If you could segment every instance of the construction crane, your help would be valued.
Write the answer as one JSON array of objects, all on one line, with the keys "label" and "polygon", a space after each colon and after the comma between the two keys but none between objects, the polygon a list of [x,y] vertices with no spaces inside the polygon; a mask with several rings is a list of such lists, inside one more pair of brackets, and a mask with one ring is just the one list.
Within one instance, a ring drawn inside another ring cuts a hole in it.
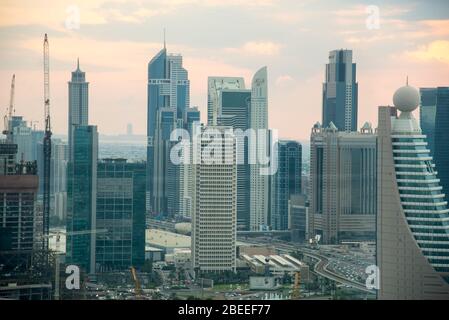
[{"label": "construction crane", "polygon": [[62,253],[60,249],[60,235],[63,234],[67,236],[85,235],[90,234],[104,233],[108,231],[107,229],[93,229],[95,230],[73,231],[74,232],[57,231],[53,234],[44,235],[44,239],[48,239],[52,237],[56,237],[56,244],[55,267],[55,282],[54,299],[59,301],[60,295],[60,259],[59,255]]},{"label": "construction crane", "polygon": [[13,134],[11,126],[12,115],[14,110],[14,105],[15,85],[15,74],[13,74],[11,83],[10,96],[10,102],[8,107],[8,111],[4,118],[4,129],[3,134],[6,135],[7,142],[12,142],[12,134]]},{"label": "construction crane", "polygon": [[292,292],[291,297],[292,300],[299,299],[300,297],[300,286],[301,276],[300,271],[296,271],[295,273],[294,284]]},{"label": "construction crane", "polygon": [[49,72],[49,46],[47,34],[45,34],[43,46],[44,70],[44,106],[45,112],[44,116],[45,122],[45,129],[43,143],[44,162],[43,175],[43,236],[44,234],[43,243],[43,249],[48,250],[48,240],[45,236],[49,235],[50,206],[50,178],[51,148],[51,134],[52,136],[50,118],[50,95]]},{"label": "construction crane", "polygon": [[139,280],[137,276],[135,268],[132,265],[131,268],[130,267],[132,277],[135,284],[135,295],[137,299],[140,299],[142,296],[142,292]]}]

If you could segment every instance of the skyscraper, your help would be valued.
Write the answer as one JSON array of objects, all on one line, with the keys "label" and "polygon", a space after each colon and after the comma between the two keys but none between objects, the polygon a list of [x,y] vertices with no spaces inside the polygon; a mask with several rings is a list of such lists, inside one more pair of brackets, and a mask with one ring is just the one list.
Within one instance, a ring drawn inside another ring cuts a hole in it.
[{"label": "skyscraper", "polygon": [[89,84],[86,80],[85,76],[85,72],[81,71],[79,64],[79,58],[77,61],[77,69],[72,72],[71,81],[68,82],[68,97],[69,101],[68,120],[68,160],[72,162],[73,150],[73,134],[74,126],[78,125],[82,125],[84,126],[88,125],[88,92]]},{"label": "skyscraper", "polygon": [[228,89],[245,89],[245,85],[243,77],[208,77],[208,125],[217,125],[217,119],[221,112],[221,91]]},{"label": "skyscraper", "polygon": [[448,136],[449,124],[449,87],[438,87],[436,94],[436,109],[435,122],[434,145],[434,151],[433,155],[435,164],[438,170],[438,174],[445,198],[446,201],[449,202],[449,140]]},{"label": "skyscraper", "polygon": [[[97,191],[97,171],[98,149],[98,134],[96,126],[89,126],[75,125],[73,132],[73,151],[72,156],[73,160],[69,162],[68,169],[68,182],[67,229],[68,232],[77,232],[82,231],[89,232],[96,229]],[[68,235],[66,240],[67,254],[66,258],[68,263],[74,263],[87,272],[94,273],[96,265],[95,260],[96,237],[95,233],[85,233],[87,234]]]},{"label": "skyscraper", "polygon": [[[269,156],[269,144],[270,137],[268,131],[268,98],[267,75],[267,68],[263,67],[257,71],[252,80],[250,128],[257,131],[258,136],[256,141],[250,142],[249,148],[256,151],[256,154],[264,154]],[[265,175],[261,174],[261,168],[264,167],[259,161],[250,165],[250,230],[259,230],[261,227],[269,225],[268,216],[270,204],[269,189],[269,175]],[[258,135],[264,131],[265,135]]]},{"label": "skyscraper", "polygon": [[[15,251],[19,254],[31,256],[31,252],[36,245],[37,240],[42,233],[36,229],[36,208],[35,204],[37,196],[38,182],[37,167],[35,162],[20,163],[16,168],[16,159],[17,145],[6,142],[2,140],[0,143],[0,159],[2,163],[0,173],[0,251]],[[7,272],[11,262],[7,260],[3,260],[3,256],[0,254],[0,264],[2,264],[2,272]],[[19,263],[11,267],[19,267]]]},{"label": "skyscraper", "polygon": [[377,262],[380,271],[378,299],[449,299],[449,262],[446,258],[449,250],[449,234],[447,226],[449,211],[438,177],[439,168],[435,166],[427,146],[426,138],[412,113],[419,105],[419,92],[408,84],[396,91],[393,97],[394,106],[402,112],[399,117],[391,115],[391,107],[379,107],[378,132],[378,173]]},{"label": "skyscraper", "polygon": [[143,266],[145,255],[145,215],[146,169],[145,163],[128,163],[126,159],[104,159],[98,162],[97,179],[97,198],[96,223],[97,229],[106,229],[107,232],[98,233],[96,240],[96,255],[97,271],[123,270],[132,266],[139,267]]},{"label": "skyscraper", "polygon": [[437,108],[436,104],[437,88],[420,88],[420,105],[419,109],[420,117],[420,126],[422,130],[422,133],[426,135],[429,149],[432,155],[434,154],[434,141],[436,113]]},{"label": "skyscraper", "polygon": [[[176,190],[170,189],[169,185],[175,183],[172,179],[178,180],[178,178],[175,168],[173,168],[165,150],[170,133],[167,134],[166,130],[176,128],[179,120],[183,118],[184,112],[190,105],[189,96],[190,87],[187,70],[182,67],[182,55],[167,54],[165,46],[148,64],[148,80],[147,123],[147,196],[148,210],[155,213],[162,214],[174,214],[170,206],[172,195],[165,193],[169,190],[177,193]],[[164,124],[157,122],[164,121]]]},{"label": "skyscraper", "polygon": [[311,198],[310,203],[309,226],[310,236],[321,235],[323,244],[335,244],[345,241],[375,240],[376,194],[377,189],[376,174],[377,167],[376,163],[377,157],[376,137],[369,123],[365,123],[360,132],[339,132],[332,122],[327,128],[322,128],[319,122],[313,126],[311,135],[310,176],[310,186]]},{"label": "skyscraper", "polygon": [[303,243],[308,240],[308,231],[309,209],[309,204],[306,195],[302,194],[298,195],[293,195],[290,197],[289,204],[290,227],[291,233],[291,241],[294,242]]},{"label": "skyscraper", "polygon": [[[193,165],[191,161],[187,163],[181,163],[179,166],[180,173],[179,178],[180,185],[179,188],[179,195],[180,207],[179,212],[183,217],[187,218],[191,218],[192,216],[194,196],[195,180],[193,169],[194,169]],[[184,129],[188,131],[190,138],[189,143],[192,143],[192,138],[194,134],[195,127],[200,125],[200,113],[197,107],[196,107],[186,109],[183,122]],[[187,156],[192,160],[193,154],[192,148],[189,148],[190,155],[182,155],[183,159]]]},{"label": "skyscraper", "polygon": [[346,50],[341,49],[329,52],[329,62],[326,66],[325,81],[323,84],[323,92],[322,121],[323,127],[328,127],[331,121],[341,131],[357,131],[358,95],[358,84],[356,81],[356,64],[352,62],[352,50]]},{"label": "skyscraper", "polygon": [[301,194],[301,177],[302,155],[302,148],[300,143],[290,140],[280,140],[277,144],[277,150],[278,164],[278,170],[271,178],[271,222],[270,224],[272,229],[277,230],[287,230],[289,227],[289,201],[291,196]]},{"label": "skyscraper", "polygon": [[205,272],[236,271],[236,231],[237,189],[236,143],[231,127],[202,127],[198,153],[198,160],[194,167],[196,187],[195,191],[194,212],[192,224],[192,260],[194,272]]},{"label": "skyscraper", "polygon": [[[220,126],[231,126],[234,130],[239,129],[242,133],[249,129],[250,124],[251,106],[251,90],[241,89],[221,89],[219,92],[220,109],[217,118],[217,124]],[[237,164],[237,226],[238,230],[249,230],[250,224],[250,168],[248,160],[248,139],[237,139],[237,155],[242,161]]]},{"label": "skyscraper", "polygon": [[13,143],[17,144],[18,148],[17,155],[17,160],[31,161],[38,160],[33,157],[34,156],[33,151],[33,139],[32,128],[28,126],[26,121],[24,121],[22,116],[13,116],[11,122],[12,139]]}]

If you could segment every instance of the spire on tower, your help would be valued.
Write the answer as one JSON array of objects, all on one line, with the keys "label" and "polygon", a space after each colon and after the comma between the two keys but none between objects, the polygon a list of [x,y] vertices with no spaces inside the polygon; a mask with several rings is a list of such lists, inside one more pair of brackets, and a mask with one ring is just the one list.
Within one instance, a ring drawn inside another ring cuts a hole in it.
[{"label": "spire on tower", "polygon": [[77,70],[80,70],[79,65],[79,56],[77,59]]},{"label": "spire on tower", "polygon": [[164,49],[166,49],[166,39],[165,32],[166,34],[165,29],[165,27],[163,30],[163,37]]}]

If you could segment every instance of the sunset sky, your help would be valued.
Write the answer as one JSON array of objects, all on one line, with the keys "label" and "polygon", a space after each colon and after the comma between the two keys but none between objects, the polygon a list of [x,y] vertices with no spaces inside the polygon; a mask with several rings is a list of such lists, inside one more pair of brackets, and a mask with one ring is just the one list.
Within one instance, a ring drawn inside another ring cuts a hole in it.
[{"label": "sunset sky", "polygon": [[[167,50],[172,53],[182,53],[191,84],[191,104],[200,108],[204,122],[206,118],[207,76],[243,76],[248,86],[254,73],[262,66],[268,66],[269,88],[269,127],[279,129],[279,136],[285,138],[308,139],[312,125],[321,119],[321,95],[324,70],[330,50],[342,48],[352,49],[359,83],[359,126],[368,121],[377,124],[377,106],[391,104],[394,90],[404,84],[408,74],[410,84],[417,87],[430,86],[449,86],[449,1],[389,1],[283,0],[219,0],[90,0],[48,1],[22,0],[18,1],[2,0],[0,6],[0,108],[2,119],[9,101],[9,90],[12,73],[16,73],[16,113],[43,126],[43,76],[42,45],[44,33],[48,33],[50,49],[51,106],[53,133],[67,133],[67,83],[79,57],[81,67],[90,83],[89,123],[98,125],[100,133],[109,134],[125,133],[127,123],[133,123],[135,133],[142,134],[146,133],[146,105],[147,63],[163,47],[163,29],[166,29]],[[369,28],[373,5],[379,9],[379,28]],[[76,10],[80,12],[79,29],[76,20]]]}]

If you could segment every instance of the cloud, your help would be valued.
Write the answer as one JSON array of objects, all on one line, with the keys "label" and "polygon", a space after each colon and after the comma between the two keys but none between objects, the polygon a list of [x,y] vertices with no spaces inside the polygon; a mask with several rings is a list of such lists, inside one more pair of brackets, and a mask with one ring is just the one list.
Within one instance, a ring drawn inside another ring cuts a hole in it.
[{"label": "cloud", "polygon": [[282,86],[290,83],[294,81],[293,77],[292,77],[289,75],[282,75],[278,77],[275,82],[277,86]]},{"label": "cloud", "polygon": [[252,41],[244,43],[244,45],[238,48],[227,48],[224,50],[230,53],[234,53],[250,55],[258,55],[271,56],[279,54],[281,48],[280,44],[269,41]]},{"label": "cloud", "polygon": [[406,55],[416,60],[425,62],[432,61],[438,61],[449,65],[449,40],[436,40],[426,45],[419,47],[417,50],[413,51],[406,52]]}]

